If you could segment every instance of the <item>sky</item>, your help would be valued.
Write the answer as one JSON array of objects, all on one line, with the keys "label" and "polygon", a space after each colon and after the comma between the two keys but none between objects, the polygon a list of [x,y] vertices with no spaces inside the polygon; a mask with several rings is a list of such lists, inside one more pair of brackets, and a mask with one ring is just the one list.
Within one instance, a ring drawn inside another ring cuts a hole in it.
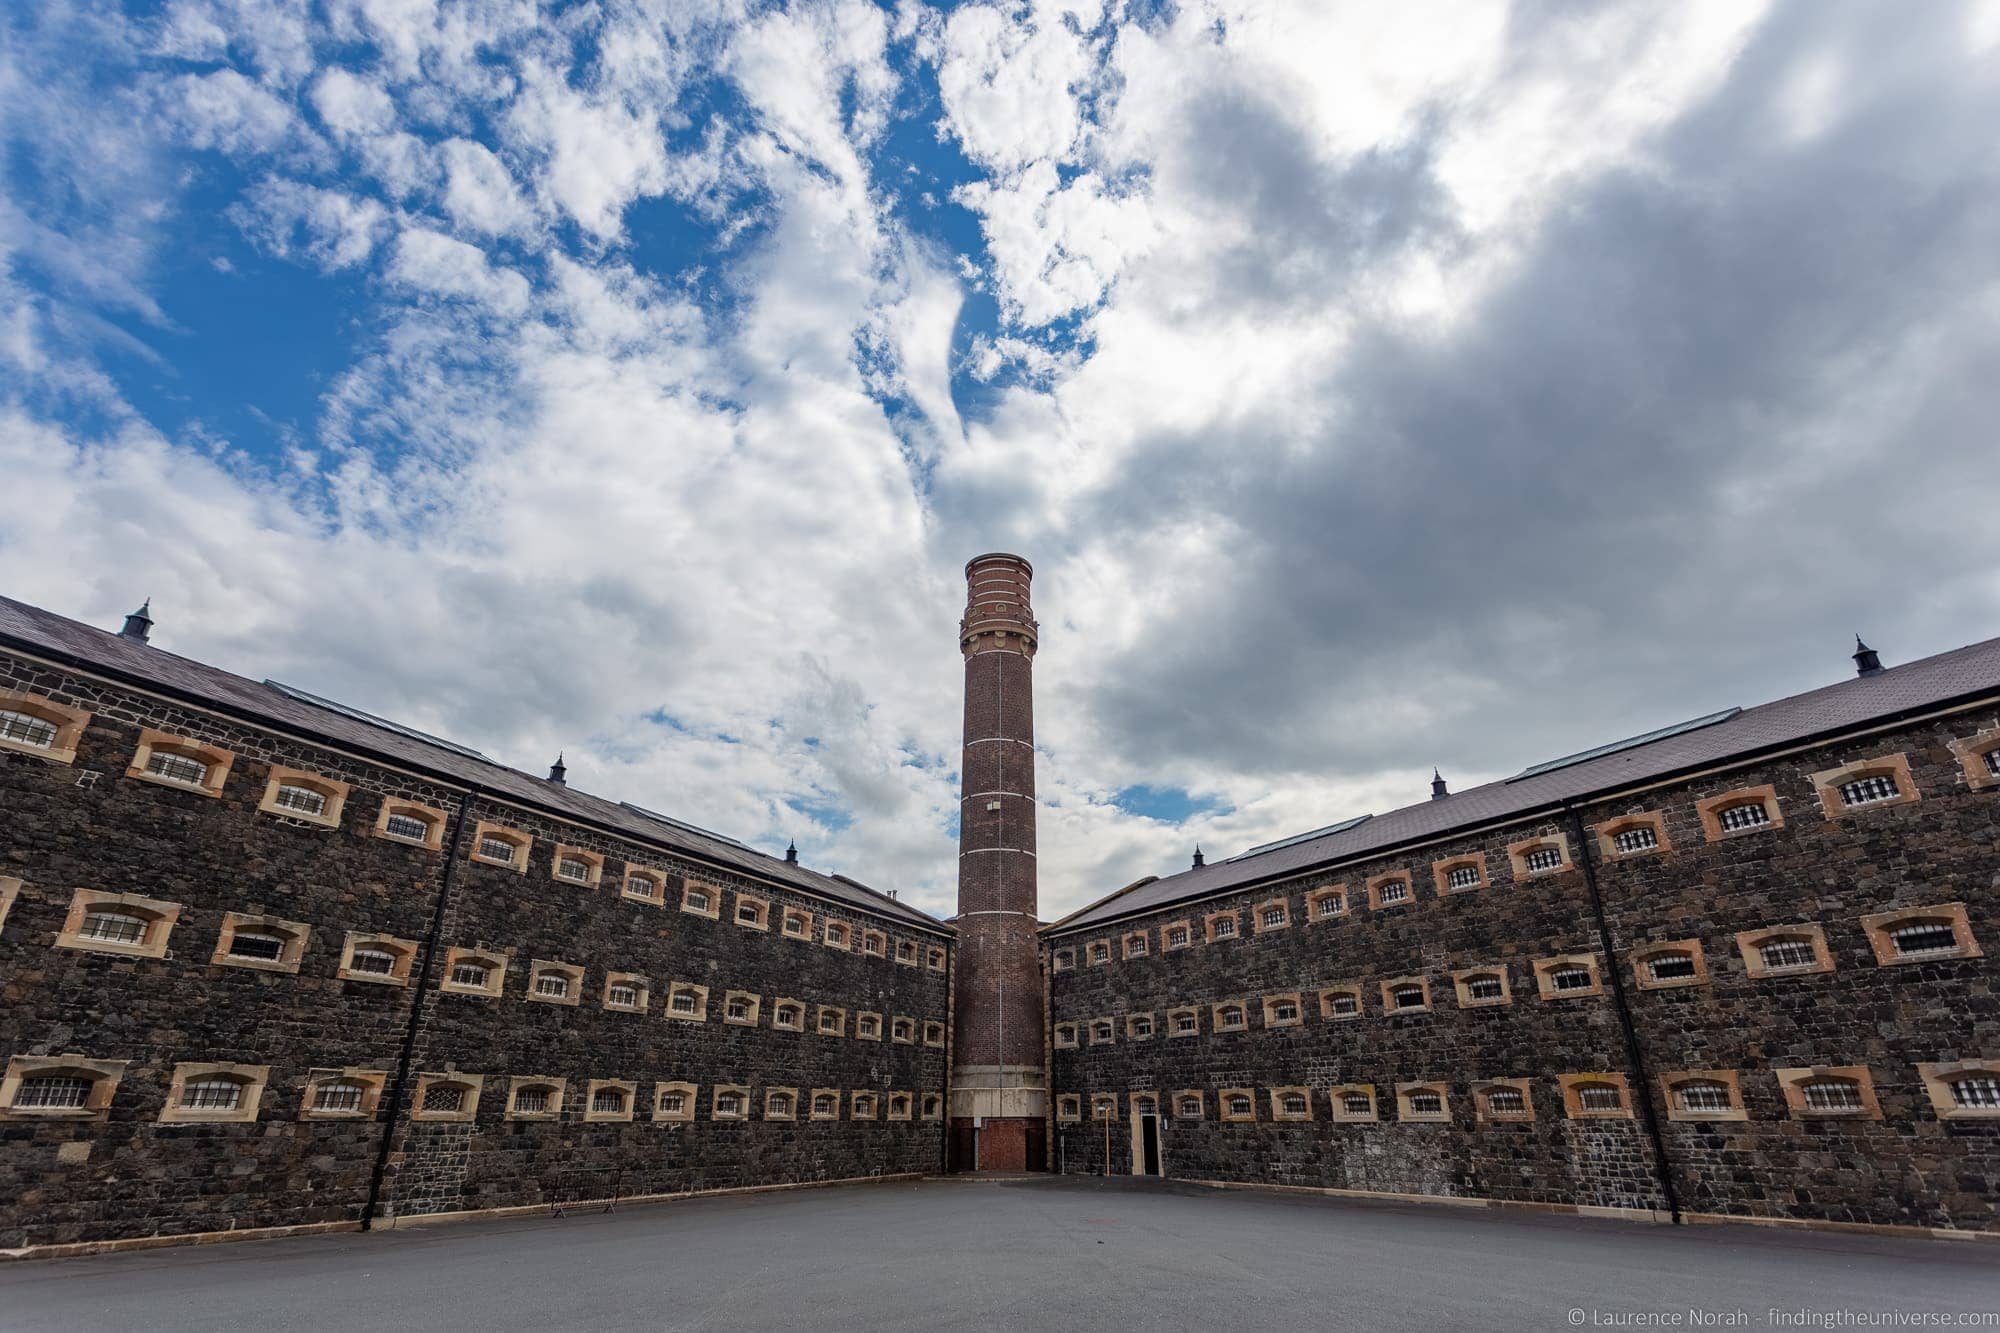
[{"label": "sky", "polygon": [[1147,874],[1426,797],[1433,765],[1460,788],[1611,739],[1842,679],[1858,631],[1892,664],[1999,634],[2000,2],[1254,3],[1249,0],[1032,0],[1020,3],[438,0],[41,0],[0,8],[0,593],[107,627],[150,596],[161,648],[329,695],[539,773],[561,751],[573,786],[664,811],[949,913],[955,889],[964,561],[997,548],[1034,562],[1042,911],[1052,918]]}]

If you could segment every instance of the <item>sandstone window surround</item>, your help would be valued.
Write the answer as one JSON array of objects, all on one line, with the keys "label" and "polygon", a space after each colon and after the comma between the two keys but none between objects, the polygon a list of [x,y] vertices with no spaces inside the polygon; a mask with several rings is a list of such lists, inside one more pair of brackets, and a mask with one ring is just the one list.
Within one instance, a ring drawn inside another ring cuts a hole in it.
[{"label": "sandstone window surround", "polygon": [[915,1044],[916,1036],[916,1024],[914,1019],[906,1016],[893,1016],[890,1023],[890,1040],[896,1044]]},{"label": "sandstone window surround", "polygon": [[390,796],[382,801],[372,830],[373,836],[435,852],[441,851],[448,818],[443,810]]},{"label": "sandstone window surround", "polygon": [[712,920],[719,918],[723,892],[718,886],[702,881],[689,878],[684,880],[679,909],[686,913]]},{"label": "sandstone window surround", "polygon": [[438,985],[439,990],[444,993],[491,998],[503,996],[508,962],[505,953],[481,948],[451,947],[446,949]]},{"label": "sandstone window surround", "polygon": [[735,896],[735,905],[732,919],[739,927],[761,931],[769,931],[769,901],[763,898],[738,891]]},{"label": "sandstone window surround", "polygon": [[600,885],[605,861],[603,855],[570,845],[558,843],[551,858],[551,877],[559,882],[576,887],[594,888]]},{"label": "sandstone window surround", "polygon": [[103,1121],[106,1117],[129,1060],[93,1060],[75,1052],[52,1056],[15,1056],[10,1059],[0,1083],[0,1121],[42,1120]]},{"label": "sandstone window surround", "polygon": [[1229,1032],[1241,1032],[1247,1030],[1247,1007],[1240,1002],[1223,1002],[1213,1005],[1211,1016],[1211,1030],[1218,1033]]},{"label": "sandstone window surround", "polygon": [[1126,1019],[1126,1038],[1133,1041],[1148,1040],[1155,1036],[1156,1027],[1155,1016],[1150,1012],[1130,1014]]},{"label": "sandstone window surround", "polygon": [[528,834],[493,821],[476,821],[467,858],[473,862],[525,874],[534,839]]},{"label": "sandstone window surround", "polygon": [[886,1118],[891,1121],[907,1121],[912,1119],[914,1103],[912,1093],[893,1091],[888,1094]]},{"label": "sandstone window surround", "polygon": [[927,1121],[934,1120],[939,1120],[943,1118],[943,1098],[941,1094],[935,1093],[925,1093],[922,1098],[921,1113],[921,1118]]},{"label": "sandstone window surround", "polygon": [[533,1075],[511,1077],[503,1118],[515,1122],[554,1122],[560,1120],[568,1081],[564,1078]]},{"label": "sandstone window surround", "polygon": [[1332,987],[1324,987],[1320,993],[1320,1017],[1331,1023],[1342,1023],[1362,1016],[1362,988],[1357,980]]},{"label": "sandstone window surround", "polygon": [[1632,1119],[1634,1114],[1628,1081],[1624,1074],[1612,1072],[1584,1072],[1558,1075],[1558,1080],[1566,1115],[1573,1119]]},{"label": "sandstone window surround", "polygon": [[287,974],[297,974],[302,955],[310,936],[310,928],[304,923],[268,916],[228,911],[224,917],[215,949],[210,960],[211,965],[236,967]]},{"label": "sandstone window surround", "polygon": [[1531,1081],[1524,1078],[1499,1078],[1476,1082],[1471,1089],[1476,1123],[1527,1123],[1536,1120]]},{"label": "sandstone window surround", "polygon": [[1058,1049],[1075,1049],[1078,1045],[1078,1024],[1073,1022],[1059,1022],[1053,1026],[1053,1046]]},{"label": "sandstone window surround", "polygon": [[89,711],[61,704],[47,697],[19,691],[0,691],[0,750],[26,754],[60,764],[73,764],[77,746],[93,715]]},{"label": "sandstone window surround", "polygon": [[1532,966],[1540,998],[1544,1000],[1566,1000],[1601,996],[1604,992],[1596,954],[1580,953],[1533,960]]},{"label": "sandstone window surround", "polygon": [[609,1123],[628,1122],[633,1119],[637,1093],[637,1083],[629,1081],[610,1079],[591,1079],[587,1086],[582,1119],[586,1123]]},{"label": "sandstone window surround", "polygon": [[655,1084],[652,1118],[655,1123],[686,1123],[694,1120],[699,1093],[699,1087],[692,1082],[678,1081],[662,1081]]},{"label": "sandstone window surround", "polygon": [[1089,943],[1086,948],[1086,961],[1091,966],[1097,966],[1107,964],[1112,960],[1112,955],[1110,942],[1106,940],[1096,940]]},{"label": "sandstone window surround", "polygon": [[1397,1082],[1395,1089],[1399,1121],[1422,1123],[1443,1123],[1452,1119],[1448,1090],[1444,1083],[1428,1081]]},{"label": "sandstone window surround", "polygon": [[665,874],[657,870],[628,864],[620,881],[620,898],[654,907],[662,907],[666,900],[667,882]]},{"label": "sandstone window surround", "polygon": [[1170,952],[1188,948],[1194,943],[1195,937],[1191,919],[1183,919],[1178,921],[1168,923],[1161,928],[1162,952]]},{"label": "sandstone window surround", "polygon": [[1767,784],[1730,790],[1697,801],[1696,808],[1707,841],[1715,842],[1784,827],[1782,808],[1774,787]]},{"label": "sandstone window surround", "polygon": [[475,1119],[483,1087],[484,1076],[448,1070],[440,1072],[423,1072],[419,1074],[411,1102],[411,1120],[430,1123],[472,1123]]},{"label": "sandstone window surround", "polygon": [[1950,748],[1960,760],[1967,789],[1980,790],[2000,786],[2000,726],[1981,731],[1972,736],[1950,741]]},{"label": "sandstone window surround", "polygon": [[1709,978],[1703,948],[1699,939],[1690,938],[1641,946],[1630,953],[1635,983],[1640,990],[1658,990],[1707,985]]},{"label": "sandstone window surround", "polygon": [[1312,1108],[1312,1094],[1309,1088],[1301,1086],[1271,1088],[1269,1092],[1270,1119],[1275,1122],[1311,1122],[1314,1118]]},{"label": "sandstone window surround", "polygon": [[824,946],[844,951],[852,950],[852,929],[847,923],[835,921],[827,921],[823,928],[821,941]]},{"label": "sandstone window surround", "polygon": [[1901,909],[1864,916],[1861,922],[1878,964],[1884,966],[1983,956],[1982,951],[1971,930],[1964,902],[1953,902],[1933,906]]},{"label": "sandstone window surround", "polygon": [[914,967],[921,966],[920,946],[913,940],[897,940],[893,960],[899,965]]},{"label": "sandstone window surround", "polygon": [[307,1072],[300,1105],[300,1119],[313,1121],[372,1120],[375,1116],[389,1076],[388,1071],[365,1068],[315,1069]]},{"label": "sandstone window surround", "polygon": [[945,1025],[942,1021],[932,1020],[926,1020],[923,1027],[923,1044],[928,1047],[943,1048],[946,1043],[946,1032]]},{"label": "sandstone window surround", "polygon": [[814,913],[799,907],[785,907],[781,917],[781,934],[787,938],[810,942],[813,936]]},{"label": "sandstone window surround", "polygon": [[377,933],[348,931],[345,935],[340,963],[336,975],[340,980],[405,987],[409,983],[418,947],[415,942]]},{"label": "sandstone window surround", "polygon": [[664,1013],[667,1018],[688,1022],[706,1022],[709,993],[708,987],[694,983],[674,981],[669,984]]},{"label": "sandstone window surround", "polygon": [[258,811],[287,820],[323,828],[339,828],[346,799],[351,791],[351,784],[298,769],[271,766]]},{"label": "sandstone window surround", "polygon": [[1262,1000],[1262,1023],[1264,1028],[1272,1029],[1299,1026],[1303,1025],[1303,1002],[1299,991],[1264,996]]},{"label": "sandstone window surround", "polygon": [[1326,886],[1309,891],[1305,896],[1307,918],[1309,923],[1332,920],[1347,915],[1349,908],[1347,889],[1345,885]]},{"label": "sandstone window surround", "polygon": [[854,1014],[855,1028],[855,1036],[858,1040],[881,1041],[883,1028],[882,1015],[874,1012],[862,1011]]},{"label": "sandstone window surround", "polygon": [[1196,1037],[1200,1033],[1199,1010],[1192,1006],[1179,1006],[1168,1010],[1166,1014],[1167,1034],[1174,1038]]},{"label": "sandstone window surround", "polygon": [[1261,934],[1290,928],[1291,920],[1288,900],[1281,898],[1273,898],[1260,903],[1252,910],[1253,933]]},{"label": "sandstone window surround", "polygon": [[1082,1117],[1080,1096],[1076,1094],[1062,1094],[1057,1097],[1056,1102],[1057,1120],[1061,1123],[1073,1123],[1081,1121]]},{"label": "sandstone window surround", "polygon": [[1440,896],[1479,890],[1488,886],[1489,882],[1483,853],[1469,853],[1441,859],[1433,862],[1432,869],[1435,893]]},{"label": "sandstone window surround", "polygon": [[1328,1090],[1330,1120],[1335,1123],[1371,1123],[1379,1120],[1375,1086],[1368,1083],[1350,1083],[1331,1086]]},{"label": "sandstone window surround", "polygon": [[213,798],[220,797],[234,758],[234,754],[217,746],[145,727],[126,773],[127,777],[184,791],[192,791]]},{"label": "sandstone window surround", "polygon": [[634,972],[613,971],[606,974],[601,1003],[603,1009],[618,1012],[644,1013],[650,1010],[651,992],[650,980],[645,975]]},{"label": "sandstone window surround", "polygon": [[1406,976],[1380,982],[1380,993],[1383,1010],[1387,1014],[1410,1014],[1428,1012],[1431,1007],[1428,979],[1420,976]]},{"label": "sandstone window surround", "polygon": [[872,1121],[878,1119],[878,1102],[875,1092],[867,1090],[853,1090],[850,1095],[849,1112],[849,1119],[859,1121],[863,1120]]},{"label": "sandstone window surround", "polygon": [[1667,833],[1664,812],[1653,811],[1628,814],[1598,823],[1592,828],[1599,855],[1607,862],[1627,861],[1669,852],[1672,848]]},{"label": "sandstone window surround", "polygon": [[1917,1069],[1935,1114],[1942,1120],[2000,1119],[2000,1060],[1975,1059],[1951,1062],[1919,1063]]},{"label": "sandstone window surround", "polygon": [[1112,1044],[1115,1040],[1115,1022],[1110,1016],[1091,1019],[1088,1025],[1088,1039],[1090,1045]]},{"label": "sandstone window surround", "polygon": [[1374,910],[1394,909],[1408,906],[1415,899],[1411,875],[1405,871],[1394,871],[1368,878],[1365,882],[1370,908]]},{"label": "sandstone window surround", "polygon": [[1660,1074],[1659,1079],[1670,1120],[1696,1122],[1710,1121],[1723,1122],[1745,1121],[1748,1117],[1741,1097],[1739,1072],[1732,1070],[1678,1070]]},{"label": "sandstone window surround", "polygon": [[1123,957],[1128,960],[1149,956],[1150,951],[1150,941],[1148,932],[1142,930],[1126,933],[1122,939]]},{"label": "sandstone window surround", "polygon": [[740,1121],[749,1119],[751,1089],[747,1085],[717,1084],[713,1091],[711,1102],[711,1119],[718,1121]]},{"label": "sandstone window surround", "polygon": [[1514,879],[1520,881],[1554,875],[1573,868],[1573,863],[1566,835],[1560,831],[1550,834],[1541,834],[1508,844],[1507,852]]},{"label": "sandstone window surround", "polygon": [[173,929],[183,906],[134,894],[78,889],[73,895],[67,916],[55,942],[55,947],[144,958],[165,958]]},{"label": "sandstone window surround", "polygon": [[766,1088],[763,1116],[766,1121],[790,1121],[797,1119],[798,1092],[795,1087]]},{"label": "sandstone window surround", "polygon": [[1158,1093],[1149,1091],[1128,1093],[1128,1114],[1135,1119],[1144,1115],[1159,1115]]},{"label": "sandstone window surround", "polygon": [[772,1027],[777,1030],[803,1033],[805,1026],[806,1007],[803,1002],[789,997],[774,997]]},{"label": "sandstone window surround", "polygon": [[1910,804],[1920,800],[1920,792],[1911,774],[1907,754],[1896,753],[1858,761],[1812,774],[1811,781],[1825,817],[1831,820]]},{"label": "sandstone window surround", "polygon": [[1091,1109],[1091,1120],[1096,1121],[1114,1121],[1118,1119],[1118,1099],[1115,1093],[1092,1093],[1090,1097]]},{"label": "sandstone window surround", "polygon": [[1224,1123],[1255,1123],[1256,1119],[1254,1091],[1248,1088],[1224,1088],[1218,1094],[1219,1119]]},{"label": "sandstone window surround", "polygon": [[837,1088],[814,1088],[811,1095],[809,1116],[813,1120],[839,1120],[841,1095]]},{"label": "sandstone window surround", "polygon": [[17,899],[23,882],[19,878],[0,876],[0,931],[4,931],[5,924],[12,907]]},{"label": "sandstone window surround", "polygon": [[175,1064],[167,1098],[157,1121],[163,1124],[200,1123],[248,1123],[256,1121],[269,1075],[269,1066],[216,1062],[184,1062]]},{"label": "sandstone window surround", "polygon": [[1511,1005],[1512,999],[1509,972],[1505,965],[1491,965],[1458,970],[1451,973],[1459,1008],[1472,1008]]},{"label": "sandstone window surround", "polygon": [[1879,1120],[1883,1118],[1869,1071],[1865,1066],[1816,1066],[1772,1069],[1788,1110],[1793,1119],[1828,1119]]},{"label": "sandstone window surround", "polygon": [[844,1008],[822,1004],[818,1006],[816,1011],[814,1031],[821,1036],[845,1037],[846,1033],[847,1012]]},{"label": "sandstone window surround", "polygon": [[948,957],[946,948],[941,945],[929,945],[926,950],[926,965],[929,970],[942,973],[947,970]]},{"label": "sandstone window surround", "polygon": [[1206,1095],[1199,1089],[1179,1089],[1171,1094],[1170,1102],[1173,1118],[1184,1120],[1200,1120],[1205,1118]]},{"label": "sandstone window surround", "polygon": [[761,996],[756,993],[727,990],[724,998],[723,1021],[726,1025],[756,1027],[759,1021],[761,1012]]},{"label": "sandstone window surround", "polygon": [[1803,976],[1831,972],[1835,966],[1821,927],[1811,922],[1738,932],[1734,938],[1748,977],[1758,979]]},{"label": "sandstone window surround", "polygon": [[861,933],[861,951],[864,956],[876,958],[885,958],[887,951],[887,937],[881,930],[865,929]]},{"label": "sandstone window surround", "polygon": [[1052,957],[1052,971],[1059,972],[1073,969],[1076,965],[1076,955],[1073,949],[1064,948],[1055,950]]},{"label": "sandstone window surround", "polygon": [[1240,924],[1239,913],[1234,909],[1210,913],[1204,916],[1205,939],[1210,943],[1240,937]]},{"label": "sandstone window surround", "polygon": [[531,1002],[575,1006],[581,1005],[584,982],[584,969],[580,966],[555,960],[534,959],[530,962],[529,980],[524,998]]}]

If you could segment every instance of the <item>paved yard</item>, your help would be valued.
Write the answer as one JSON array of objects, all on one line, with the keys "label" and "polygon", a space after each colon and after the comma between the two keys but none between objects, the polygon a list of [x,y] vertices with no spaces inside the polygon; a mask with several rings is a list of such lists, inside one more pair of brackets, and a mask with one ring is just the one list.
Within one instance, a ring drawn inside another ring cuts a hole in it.
[{"label": "paved yard", "polygon": [[2000,1312],[2000,1244],[1883,1239],[1751,1228],[1684,1228],[1260,1194],[1039,1179],[880,1185],[686,1201],[553,1221],[542,1218],[0,1265],[0,1327],[7,1329],[711,1329],[1214,1329],[1542,1329],[1663,1326],[1674,1327],[1867,1327],[1869,1323],[1770,1323],[1767,1311]]}]

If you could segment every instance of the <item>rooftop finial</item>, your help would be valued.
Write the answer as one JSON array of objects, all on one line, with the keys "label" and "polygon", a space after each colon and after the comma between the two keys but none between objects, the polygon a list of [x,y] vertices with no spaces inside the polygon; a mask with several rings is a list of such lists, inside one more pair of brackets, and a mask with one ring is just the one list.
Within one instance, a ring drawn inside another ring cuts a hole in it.
[{"label": "rooftop finial", "polygon": [[794,864],[798,864],[798,850],[796,846],[795,840],[788,840],[788,845],[785,855],[785,859],[787,863]]},{"label": "rooftop finial", "polygon": [[139,609],[125,617],[124,624],[120,632],[120,636],[143,643],[148,642],[150,629],[154,623],[150,613],[150,597],[148,597]]},{"label": "rooftop finial", "polygon": [[1204,855],[1199,844],[1197,844],[1194,850],[1192,866],[1196,869],[1202,868],[1205,863]]},{"label": "rooftop finial", "polygon": [[1884,669],[1878,653],[1866,645],[1857,633],[1855,637],[1856,649],[1853,655],[1858,676],[1865,677],[1880,674]]},{"label": "rooftop finial", "polygon": [[562,752],[559,752],[558,758],[550,768],[547,780],[554,784],[566,786],[566,767],[564,763]]},{"label": "rooftop finial", "polygon": [[1449,794],[1447,782],[1441,777],[1440,771],[1434,766],[1433,778],[1431,782],[1431,799],[1438,800],[1446,798]]}]

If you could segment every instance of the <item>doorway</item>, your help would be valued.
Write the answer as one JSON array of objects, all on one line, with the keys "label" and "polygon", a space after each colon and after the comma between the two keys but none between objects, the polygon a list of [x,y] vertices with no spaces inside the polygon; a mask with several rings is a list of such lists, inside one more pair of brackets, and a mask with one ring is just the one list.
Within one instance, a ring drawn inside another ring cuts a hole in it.
[{"label": "doorway", "polygon": [[1143,1112],[1134,1117],[1132,1157],[1133,1175],[1162,1176],[1160,1121],[1157,1113]]}]

